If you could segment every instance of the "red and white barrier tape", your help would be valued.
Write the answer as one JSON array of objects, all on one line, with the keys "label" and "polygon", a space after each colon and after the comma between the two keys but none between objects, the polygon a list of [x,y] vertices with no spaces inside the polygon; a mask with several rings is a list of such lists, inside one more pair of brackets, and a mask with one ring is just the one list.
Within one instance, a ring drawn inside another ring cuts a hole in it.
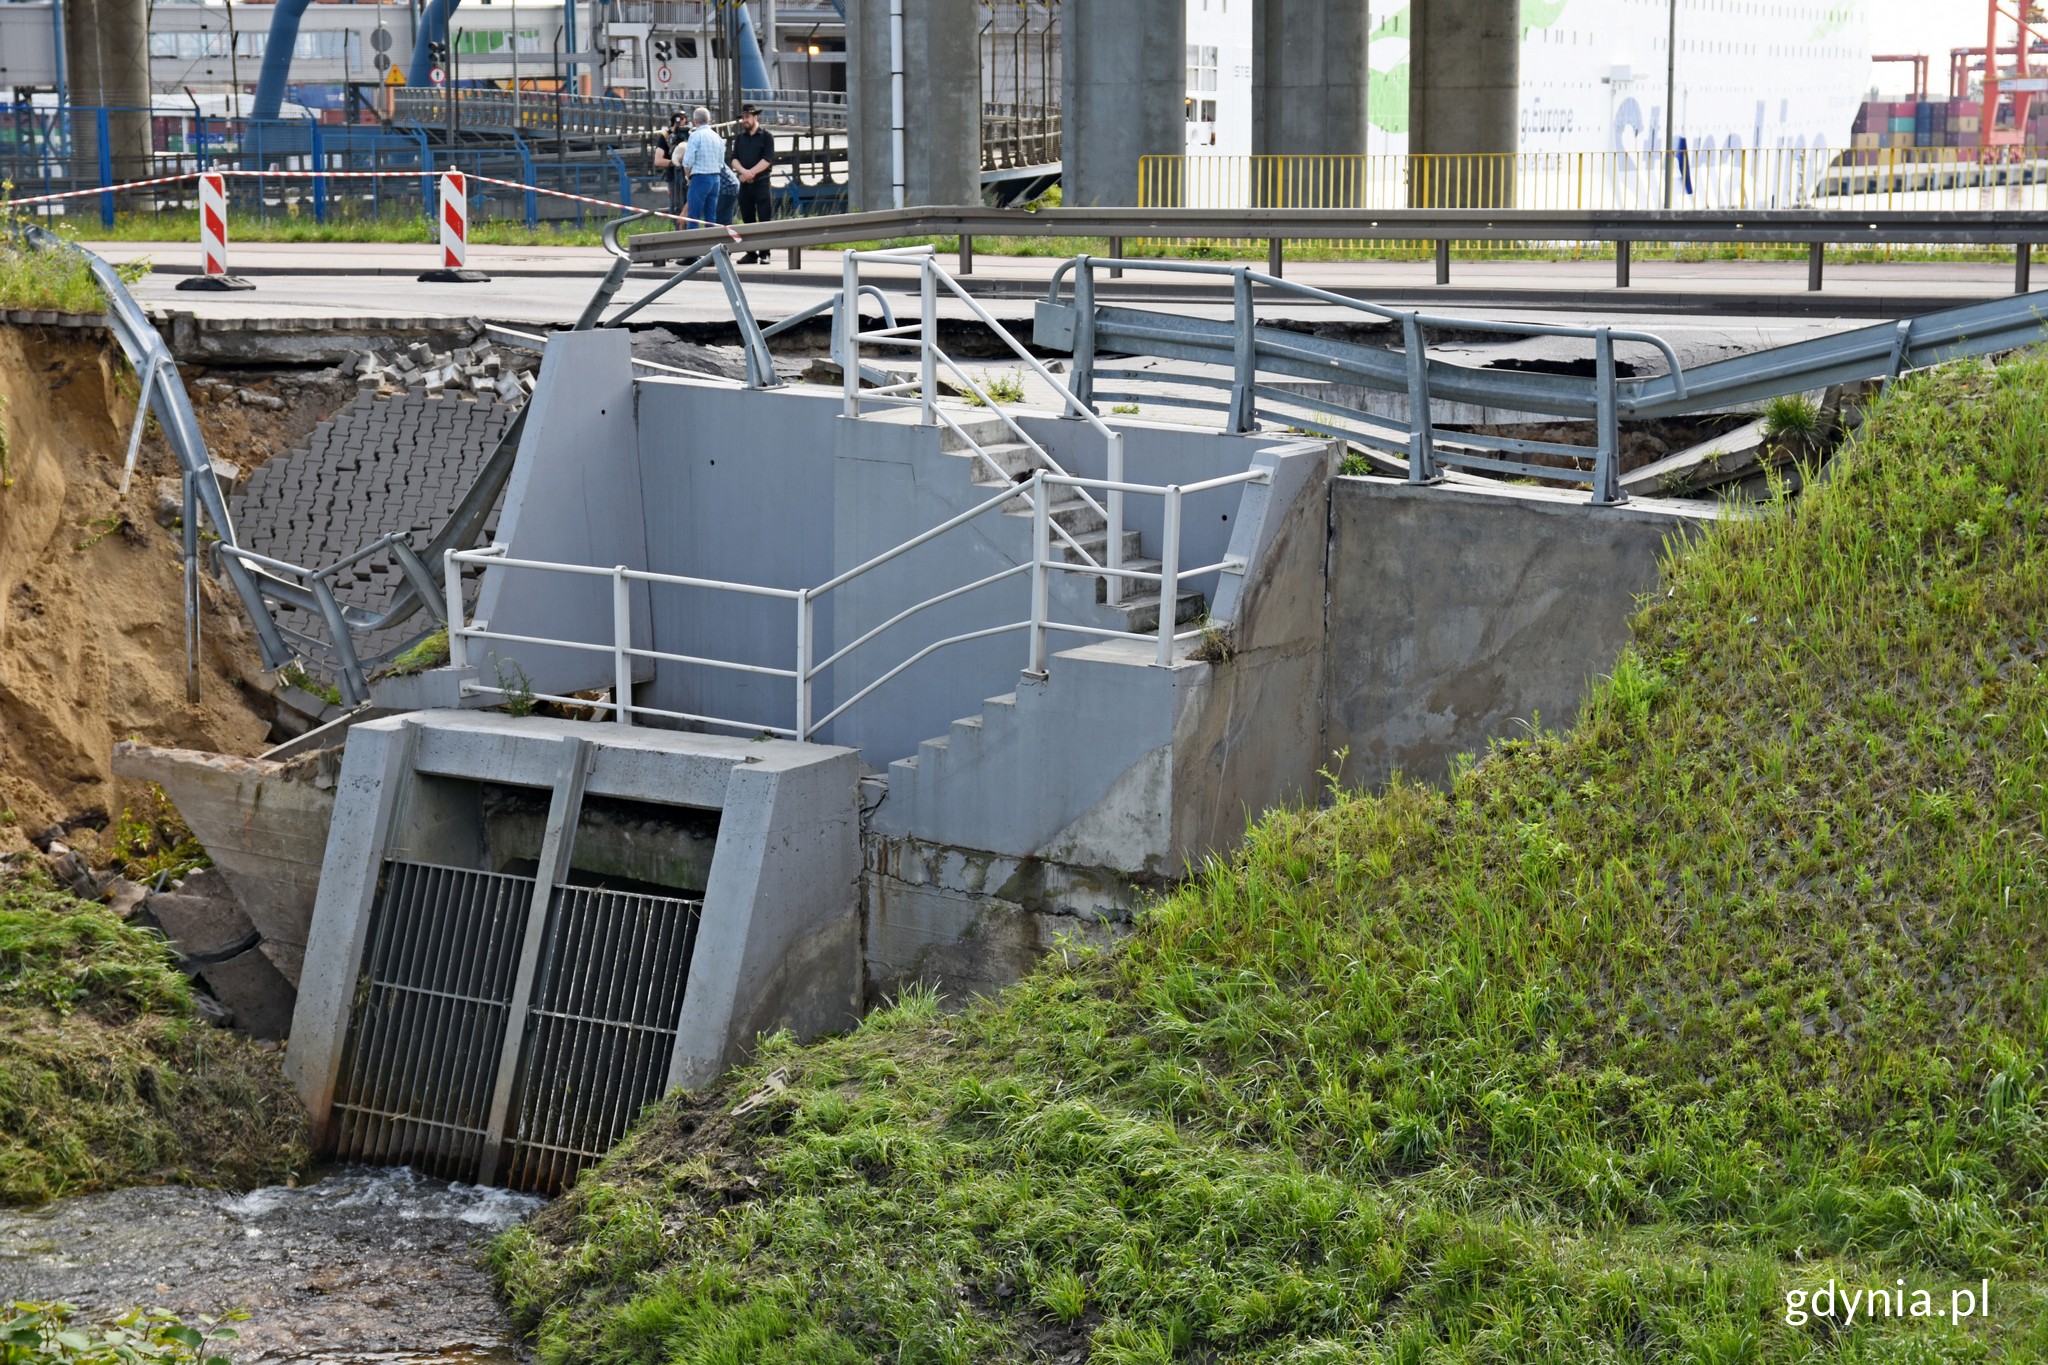
[{"label": "red and white barrier tape", "polygon": [[[190,181],[205,175],[266,179],[333,179],[414,178],[432,171],[326,171],[225,169],[206,173],[191,172],[106,186],[7,200],[7,207],[13,208]],[[457,172],[463,179],[483,182],[531,193],[628,212],[646,212],[655,217],[668,219],[686,227],[722,227],[735,243],[744,239],[733,226],[660,211],[640,210],[635,206],[499,178]]]}]

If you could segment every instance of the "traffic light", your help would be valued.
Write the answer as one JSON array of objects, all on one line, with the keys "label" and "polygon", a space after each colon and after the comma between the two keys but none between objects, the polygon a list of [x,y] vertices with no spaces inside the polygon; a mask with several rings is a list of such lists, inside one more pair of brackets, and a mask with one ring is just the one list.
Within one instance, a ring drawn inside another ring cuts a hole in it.
[{"label": "traffic light", "polygon": [[439,66],[446,67],[448,60],[448,44],[443,40],[436,39],[429,42],[429,53],[432,64]]},{"label": "traffic light", "polygon": [[671,42],[665,38],[658,38],[653,41],[653,52],[658,64],[666,65],[672,60],[673,50]]}]

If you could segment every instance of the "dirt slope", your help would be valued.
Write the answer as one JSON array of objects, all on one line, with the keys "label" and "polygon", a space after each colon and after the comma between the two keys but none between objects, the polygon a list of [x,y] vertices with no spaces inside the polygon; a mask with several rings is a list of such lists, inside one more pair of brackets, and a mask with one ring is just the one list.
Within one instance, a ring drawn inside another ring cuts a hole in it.
[{"label": "dirt slope", "polygon": [[[0,428],[7,435],[6,482],[0,489],[0,852],[22,847],[24,833],[96,806],[116,813],[134,796],[109,771],[112,746],[125,738],[246,755],[263,747],[268,725],[246,694],[239,675],[258,665],[252,637],[230,592],[205,580],[201,702],[186,702],[179,534],[153,520],[157,478],[176,476],[176,462],[159,435],[145,439],[135,479],[126,498],[118,490],[137,386],[115,344],[36,328],[0,327]],[[301,411],[273,412],[213,400],[198,407],[202,425],[215,452],[251,464],[277,452],[308,421]]]}]

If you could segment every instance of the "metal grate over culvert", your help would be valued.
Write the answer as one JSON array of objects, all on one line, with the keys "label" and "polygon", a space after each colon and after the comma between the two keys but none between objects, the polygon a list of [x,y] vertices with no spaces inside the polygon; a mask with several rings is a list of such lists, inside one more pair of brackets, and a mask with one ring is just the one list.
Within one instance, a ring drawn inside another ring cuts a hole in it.
[{"label": "metal grate over culvert", "polygon": [[505,1154],[503,1183],[517,1189],[547,1193],[564,1187],[619,1140],[643,1107],[664,1092],[702,900],[685,901],[566,885],[554,893]]},{"label": "metal grate over culvert", "polygon": [[[334,1106],[337,1160],[405,1165],[451,1180],[499,1179],[516,1188],[552,1194],[607,1151],[665,1084],[702,902],[573,886],[556,887],[551,895],[530,1000],[517,1000],[519,963],[536,887],[531,878],[388,859],[373,904]],[[493,1105],[509,1028],[516,1015],[520,1050],[507,1104]],[[493,1112],[507,1114],[496,1171],[483,1172],[494,1143]]]}]

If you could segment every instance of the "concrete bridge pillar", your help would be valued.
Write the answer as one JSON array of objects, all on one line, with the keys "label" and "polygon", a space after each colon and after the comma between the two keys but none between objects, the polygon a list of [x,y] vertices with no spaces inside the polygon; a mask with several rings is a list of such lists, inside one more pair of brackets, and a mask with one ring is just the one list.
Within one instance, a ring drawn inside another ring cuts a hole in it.
[{"label": "concrete bridge pillar", "polygon": [[[1256,0],[1254,12],[1253,152],[1259,155],[1357,155],[1367,151],[1367,38],[1371,25],[1366,0]],[[1363,176],[1334,173],[1335,167],[1296,164],[1264,167],[1254,191],[1258,203],[1276,206],[1332,207],[1362,202]]]},{"label": "concrete bridge pillar", "polygon": [[1410,12],[1410,154],[1463,155],[1460,160],[1426,163],[1411,169],[1410,202],[1417,207],[1512,207],[1514,197],[1513,177],[1504,161],[1484,161],[1468,154],[1511,154],[1517,151],[1520,80],[1521,0],[1415,0]]},{"label": "concrete bridge pillar", "polygon": [[[981,134],[980,7],[971,0],[903,0],[904,204],[957,206],[980,204]],[[849,131],[850,205],[856,211],[892,208],[896,173],[893,148],[891,0],[850,0],[846,3],[848,82],[852,111]]]},{"label": "concrete bridge pillar", "polygon": [[[152,174],[150,131],[151,92],[148,59],[148,11],[146,0],[73,0],[64,10],[69,96],[72,105],[112,108],[107,120],[106,157],[114,183],[146,179]],[[88,178],[99,174],[102,148],[96,115],[80,115],[73,120],[76,168]]]},{"label": "concrete bridge pillar", "polygon": [[1185,94],[1186,0],[1065,0],[1061,21],[1063,202],[1069,206],[1131,206],[1139,204],[1139,159],[1146,154],[1176,155],[1185,151]]}]

